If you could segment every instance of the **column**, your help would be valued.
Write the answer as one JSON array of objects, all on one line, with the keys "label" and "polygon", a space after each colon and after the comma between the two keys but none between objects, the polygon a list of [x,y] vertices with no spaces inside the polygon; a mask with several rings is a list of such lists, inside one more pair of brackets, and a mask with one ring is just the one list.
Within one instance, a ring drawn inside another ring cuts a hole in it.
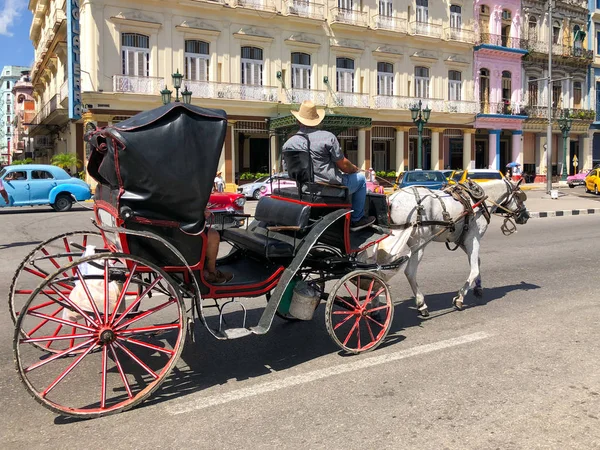
[{"label": "column", "polygon": [[523,169],[523,153],[522,149],[523,145],[523,134],[522,130],[513,130],[512,135],[512,161],[521,164],[521,169]]},{"label": "column", "polygon": [[279,136],[275,134],[270,136],[270,164],[269,171],[271,174],[273,170],[280,173],[281,169],[279,162]]},{"label": "column", "polygon": [[371,140],[372,132],[372,128],[371,130],[370,128],[365,130],[365,169],[368,169],[372,167],[372,138]]},{"label": "column", "polygon": [[489,168],[499,170],[500,158],[500,140],[501,130],[489,130],[489,145],[488,143],[489,153],[488,162]]},{"label": "column", "polygon": [[579,159],[579,164],[578,169],[591,169],[593,164],[592,151],[593,133],[592,129],[588,134],[581,136],[580,141],[580,149],[578,157]]},{"label": "column", "polygon": [[366,145],[366,129],[358,129],[358,138],[357,161],[357,165],[360,169],[365,170],[369,168],[365,166],[365,159],[366,153],[365,149]]},{"label": "column", "polygon": [[234,169],[235,165],[234,154],[235,156],[234,147],[234,129],[235,121],[229,121],[226,132],[226,136],[224,144],[225,166],[224,174],[226,183],[235,183],[235,171]]},{"label": "column", "polygon": [[405,160],[405,133],[408,133],[408,129],[401,127],[396,127],[395,139],[396,155],[396,173],[398,174],[405,171],[404,158]]},{"label": "column", "polygon": [[572,162],[569,157],[570,151],[570,141],[571,139],[569,135],[566,140],[566,149],[565,146],[565,141],[561,132],[560,137],[560,158],[558,161],[558,167],[559,171],[558,173],[561,178],[564,171],[563,167],[565,164],[565,153],[567,156],[566,167],[566,171],[567,175],[569,174]]},{"label": "column", "polygon": [[440,170],[440,132],[443,132],[445,130],[442,128],[431,128],[432,135],[431,140],[431,161],[430,170]]},{"label": "column", "polygon": [[465,170],[472,168],[472,137],[475,132],[475,129],[464,129],[463,132],[463,161],[462,168]]}]

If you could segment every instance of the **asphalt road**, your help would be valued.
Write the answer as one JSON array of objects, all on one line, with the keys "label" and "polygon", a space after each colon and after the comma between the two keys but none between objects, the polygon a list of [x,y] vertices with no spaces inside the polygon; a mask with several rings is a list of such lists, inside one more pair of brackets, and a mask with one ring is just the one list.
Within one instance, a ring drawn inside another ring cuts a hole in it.
[{"label": "asphalt road", "polygon": [[[325,331],[322,305],[311,323],[286,323],[277,319],[269,335],[219,343],[204,332],[200,343],[186,346],[178,369],[146,404],[126,413],[89,421],[75,421],[53,414],[36,403],[21,384],[14,369],[12,351],[12,325],[6,306],[0,320],[0,449],[33,448],[209,448],[309,448],[520,449],[524,448],[581,449],[600,448],[600,307],[598,291],[598,256],[600,252],[600,216],[533,219],[510,238],[502,235],[496,220],[485,238],[481,258],[486,305],[475,306],[472,296],[467,297],[468,308],[460,313],[451,309],[451,299],[469,273],[465,254],[448,252],[442,244],[428,247],[418,278],[433,316],[427,320],[418,319],[405,278],[400,274],[390,282],[397,303],[393,328],[385,345],[370,353],[351,357],[341,356]],[[64,231],[91,228],[88,210],[57,214],[47,207],[17,210],[0,210],[0,291],[4,300],[16,265],[37,242]]]}]

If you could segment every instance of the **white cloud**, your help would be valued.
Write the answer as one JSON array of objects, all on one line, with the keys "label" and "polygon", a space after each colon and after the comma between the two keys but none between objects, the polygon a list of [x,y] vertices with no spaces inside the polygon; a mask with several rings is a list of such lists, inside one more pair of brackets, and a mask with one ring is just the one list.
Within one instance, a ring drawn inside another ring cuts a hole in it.
[{"label": "white cloud", "polygon": [[16,19],[20,14],[20,10],[26,7],[26,0],[4,0],[4,6],[0,12],[0,35],[13,36],[9,29],[13,26]]}]

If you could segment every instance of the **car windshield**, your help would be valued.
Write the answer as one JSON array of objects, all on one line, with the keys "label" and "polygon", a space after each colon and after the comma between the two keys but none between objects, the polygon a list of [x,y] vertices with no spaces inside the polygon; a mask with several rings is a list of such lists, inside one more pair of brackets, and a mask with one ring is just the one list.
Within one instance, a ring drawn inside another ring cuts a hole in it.
[{"label": "car windshield", "polygon": [[458,182],[461,178],[464,172],[462,171],[458,171],[453,175],[452,179]]},{"label": "car windshield", "polygon": [[256,179],[256,183],[261,183],[266,182],[268,181],[270,177],[268,176],[264,176],[266,177],[262,177],[257,180]]},{"label": "car windshield", "polygon": [[0,178],[3,178],[4,174],[5,175],[7,171],[7,169],[5,168],[1,170],[0,173]]},{"label": "car windshield", "polygon": [[405,182],[441,182],[445,181],[444,175],[440,172],[431,172],[420,171],[416,172],[408,173],[405,176]]},{"label": "car windshield", "polygon": [[473,180],[478,179],[498,179],[498,180],[502,179],[501,173],[493,171],[489,171],[491,172],[469,172],[467,177]]}]

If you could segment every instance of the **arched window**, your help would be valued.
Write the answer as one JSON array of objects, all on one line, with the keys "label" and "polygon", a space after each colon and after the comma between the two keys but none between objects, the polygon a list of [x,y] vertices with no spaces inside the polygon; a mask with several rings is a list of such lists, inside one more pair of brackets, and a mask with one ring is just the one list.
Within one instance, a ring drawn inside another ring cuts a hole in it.
[{"label": "arched window", "polygon": [[393,96],[393,87],[394,75],[393,64],[384,62],[377,62],[377,95],[384,96]]},{"label": "arched window", "polygon": [[553,24],[552,32],[553,40],[553,44],[559,44],[560,40],[560,36],[561,28],[560,22],[556,21]]},{"label": "arched window", "polygon": [[263,50],[256,47],[241,47],[241,80],[242,84],[248,85],[263,86]]},{"label": "arched window", "polygon": [[430,98],[430,81],[429,68],[423,67],[415,67],[415,97],[420,98]]},{"label": "arched window", "polygon": [[576,109],[580,109],[582,104],[582,83],[579,81],[575,81],[573,84],[573,107]]},{"label": "arched window", "polygon": [[339,92],[354,92],[354,81],[355,71],[354,60],[348,58],[340,57],[336,59],[336,90]]},{"label": "arched window", "polygon": [[529,76],[528,87],[528,105],[532,107],[534,107],[538,106],[538,101],[539,89],[538,82],[536,81],[531,81],[532,77],[530,77]]},{"label": "arched window", "polygon": [[460,101],[462,98],[462,76],[461,72],[454,70],[450,70],[448,73],[448,101]]},{"label": "arched window", "polygon": [[479,92],[479,97],[482,104],[482,112],[486,113],[489,108],[490,92],[490,78],[488,69],[484,68],[480,69]]},{"label": "arched window", "polygon": [[292,88],[299,89],[311,89],[311,56],[305,53],[295,52],[291,54],[292,70]]},{"label": "arched window", "polygon": [[150,65],[149,61],[150,55],[149,40],[149,36],[136,33],[122,33],[122,71],[123,75],[136,76],[150,76]]},{"label": "arched window", "polygon": [[511,73],[508,71],[502,71],[502,100],[504,104],[510,103],[512,94],[512,86]]},{"label": "arched window", "polygon": [[528,26],[528,39],[531,41],[537,42],[538,40],[537,27],[537,19],[534,15],[529,17]]},{"label": "arched window", "polygon": [[422,23],[428,23],[429,21],[428,10],[428,0],[416,0],[416,21]]},{"label": "arched window", "polygon": [[209,43],[197,40],[185,40],[185,76],[187,80],[198,81],[209,81]]}]

